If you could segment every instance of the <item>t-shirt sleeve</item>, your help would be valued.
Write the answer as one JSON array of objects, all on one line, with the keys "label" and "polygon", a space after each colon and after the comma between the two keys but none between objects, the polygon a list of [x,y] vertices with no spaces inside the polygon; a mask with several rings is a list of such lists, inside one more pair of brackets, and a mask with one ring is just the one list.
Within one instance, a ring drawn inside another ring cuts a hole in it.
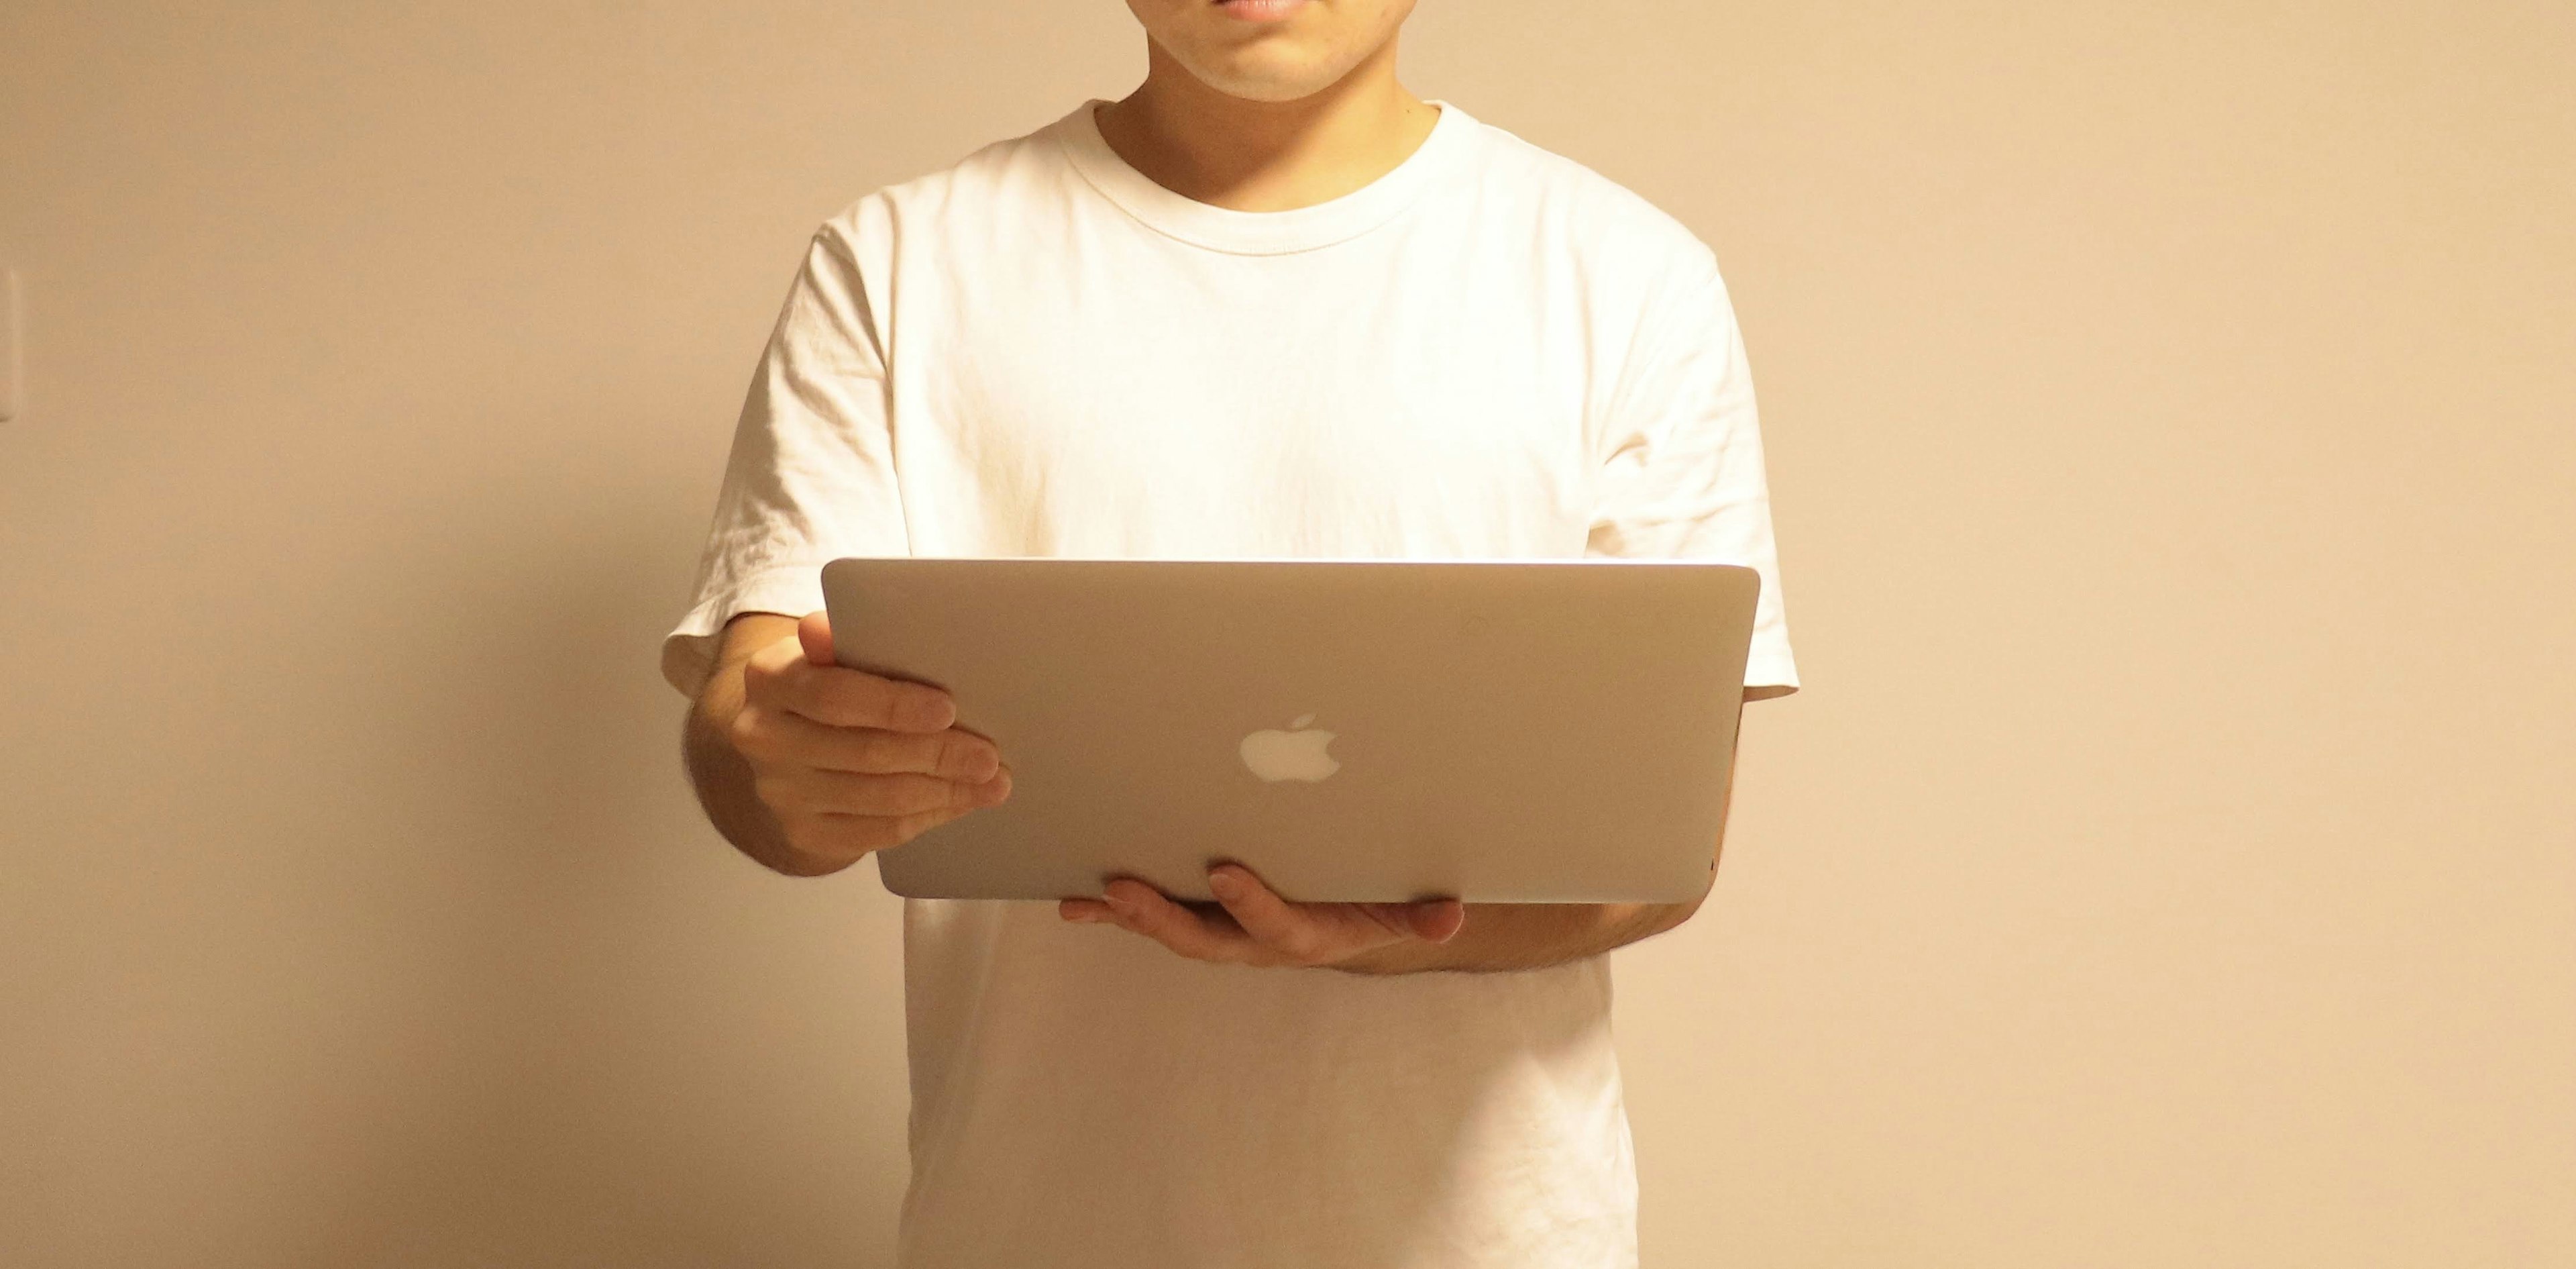
[{"label": "t-shirt sleeve", "polygon": [[1745,685],[1796,688],[1800,684],[1789,643],[1754,392],[1740,331],[1713,257],[1694,255],[1691,267],[1667,278],[1665,290],[1646,315],[1605,414],[1596,452],[1600,483],[1586,553],[1608,557],[1703,559],[1750,566],[1760,574],[1761,583]]},{"label": "t-shirt sleeve", "polygon": [[811,242],[757,369],[738,422],[709,533],[697,568],[692,606],[663,642],[660,668],[669,684],[694,698],[709,677],[721,632],[734,614],[757,611],[799,616],[823,607],[819,568],[834,557],[907,555],[908,545],[891,454],[884,358],[857,255],[834,227],[826,226]]}]

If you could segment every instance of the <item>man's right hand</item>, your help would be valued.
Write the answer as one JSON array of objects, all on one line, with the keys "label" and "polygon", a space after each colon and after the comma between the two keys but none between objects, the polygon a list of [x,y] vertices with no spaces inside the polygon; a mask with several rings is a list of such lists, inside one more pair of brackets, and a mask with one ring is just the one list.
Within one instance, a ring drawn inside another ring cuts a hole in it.
[{"label": "man's right hand", "polygon": [[[739,763],[692,762],[702,800],[729,838],[771,867],[803,875],[838,871],[875,850],[901,845],[928,829],[1008,797],[1011,780],[992,741],[957,727],[954,700],[935,688],[836,665],[827,615],[815,611],[797,621],[771,614],[744,614],[728,627],[718,677],[700,702],[697,740],[718,739]],[[749,796],[767,813],[762,850],[726,821],[719,804]],[[748,788],[710,787],[741,782]]]}]

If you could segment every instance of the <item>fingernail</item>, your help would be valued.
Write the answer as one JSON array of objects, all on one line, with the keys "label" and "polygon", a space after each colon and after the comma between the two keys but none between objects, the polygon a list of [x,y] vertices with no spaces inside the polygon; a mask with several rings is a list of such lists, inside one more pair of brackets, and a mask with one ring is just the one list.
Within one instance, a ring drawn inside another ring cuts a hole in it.
[{"label": "fingernail", "polygon": [[1103,897],[1108,906],[1121,915],[1134,915],[1140,906],[1131,899],[1118,893],[1107,893]]},{"label": "fingernail", "polygon": [[978,789],[981,797],[986,804],[996,804],[1007,799],[1012,789],[1012,781],[1008,772],[999,770]]},{"label": "fingernail", "polygon": [[1239,876],[1230,870],[1222,869],[1214,869],[1208,875],[1208,883],[1212,891],[1222,899],[1233,899],[1241,897],[1245,892],[1245,888]]}]

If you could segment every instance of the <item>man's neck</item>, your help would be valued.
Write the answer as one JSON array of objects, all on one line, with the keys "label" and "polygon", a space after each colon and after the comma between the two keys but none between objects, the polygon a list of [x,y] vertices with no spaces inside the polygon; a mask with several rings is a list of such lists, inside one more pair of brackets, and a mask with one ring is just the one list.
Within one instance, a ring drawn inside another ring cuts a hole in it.
[{"label": "man's neck", "polygon": [[1149,75],[1135,93],[1098,109],[1095,118],[1104,139],[1121,158],[1153,181],[1188,198],[1233,210],[1280,211],[1317,204],[1358,190],[1397,167],[1421,145],[1437,122],[1438,109],[1413,96],[1395,80],[1393,41],[1328,89],[1292,102],[1264,102],[1229,96],[1199,81],[1158,47],[1149,44]]}]

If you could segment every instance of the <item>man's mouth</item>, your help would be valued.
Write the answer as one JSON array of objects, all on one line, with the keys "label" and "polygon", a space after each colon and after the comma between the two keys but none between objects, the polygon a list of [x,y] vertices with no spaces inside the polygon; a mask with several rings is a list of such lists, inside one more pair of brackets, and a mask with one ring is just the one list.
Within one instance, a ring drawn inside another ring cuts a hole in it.
[{"label": "man's mouth", "polygon": [[1271,22],[1285,20],[1311,0],[1217,0],[1217,7],[1235,19],[1253,22]]}]

